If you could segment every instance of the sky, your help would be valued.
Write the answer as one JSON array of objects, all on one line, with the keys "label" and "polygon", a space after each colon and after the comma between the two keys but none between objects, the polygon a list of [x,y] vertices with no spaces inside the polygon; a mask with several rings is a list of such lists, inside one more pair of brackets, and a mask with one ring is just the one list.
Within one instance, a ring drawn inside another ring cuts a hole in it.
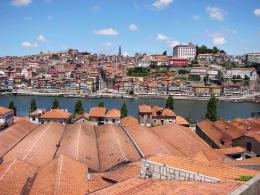
[{"label": "sky", "polygon": [[35,54],[48,51],[63,51],[69,48],[78,49],[81,51],[88,51],[92,53],[117,54],[119,46],[122,46],[122,52],[126,55],[132,55],[138,52],[144,52],[149,54],[162,53],[166,50],[170,56],[172,53],[172,48],[178,44],[185,44],[191,42],[198,45],[204,44],[210,47],[216,46],[224,50],[229,54],[238,55],[250,52],[260,52],[260,0],[0,0],[0,56],[11,55],[22,55]]}]

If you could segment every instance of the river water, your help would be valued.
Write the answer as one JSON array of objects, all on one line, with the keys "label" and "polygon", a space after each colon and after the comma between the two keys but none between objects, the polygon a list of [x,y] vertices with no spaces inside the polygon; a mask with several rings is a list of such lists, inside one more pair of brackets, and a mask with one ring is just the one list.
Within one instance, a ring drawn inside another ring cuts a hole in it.
[{"label": "river water", "polygon": [[[89,112],[90,108],[97,106],[99,102],[104,101],[105,105],[108,109],[115,108],[119,109],[125,100],[128,110],[128,115],[136,117],[138,110],[138,106],[142,104],[164,106],[166,101],[165,99],[146,98],[132,99],[112,98],[90,99],[84,99],[83,97],[82,101],[85,111],[85,112]],[[238,117],[242,118],[246,118],[250,117],[252,112],[260,111],[260,104],[254,103],[242,102],[244,103],[235,103],[227,102],[221,101],[223,102],[218,102],[218,118],[223,119],[231,120]],[[205,116],[207,104],[207,101],[189,100],[175,100],[175,113],[190,119],[194,122],[201,120]],[[28,115],[28,112],[32,96],[10,96],[2,95],[0,98],[0,106],[8,107],[9,101],[14,101],[15,105],[17,109],[17,115],[20,116]],[[57,97],[60,103],[60,107],[66,109],[71,112],[73,112],[75,103],[79,98],[69,98]],[[54,97],[50,97],[36,96],[35,99],[36,99],[37,107],[40,108],[50,109],[51,108]]]}]

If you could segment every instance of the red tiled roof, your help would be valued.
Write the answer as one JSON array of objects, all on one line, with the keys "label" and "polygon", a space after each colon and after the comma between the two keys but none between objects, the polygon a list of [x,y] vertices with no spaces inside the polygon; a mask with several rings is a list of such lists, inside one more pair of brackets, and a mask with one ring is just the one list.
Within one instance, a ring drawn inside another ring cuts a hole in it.
[{"label": "red tiled roof", "polygon": [[150,106],[146,105],[142,105],[138,107],[139,112],[142,113],[152,113],[152,110]]},{"label": "red tiled roof", "polygon": [[181,125],[189,125],[189,123],[184,117],[177,115],[176,118],[176,124]]},{"label": "red tiled roof", "polygon": [[121,114],[122,113],[118,110],[116,109],[113,109],[109,110],[106,114],[106,118],[120,118]]},{"label": "red tiled roof", "polygon": [[226,155],[238,154],[242,153],[246,151],[247,150],[239,146],[236,147],[227,148],[221,149],[217,149],[217,151],[219,151]]},{"label": "red tiled roof", "polygon": [[3,115],[9,112],[12,112],[12,110],[4,107],[0,107],[0,115]]},{"label": "red tiled roof", "polygon": [[104,107],[94,107],[93,109],[92,107],[89,113],[89,118],[104,118],[106,115],[107,109]]},{"label": "red tiled roof", "polygon": [[71,113],[58,109],[53,109],[49,111],[42,115],[41,118],[46,119],[68,119],[71,115]]},{"label": "red tiled roof", "polygon": [[31,189],[30,194],[34,195],[45,194],[68,195],[72,195],[85,194],[87,191],[87,174],[88,172],[87,165],[71,159],[62,155],[57,158],[40,167],[35,180]]}]

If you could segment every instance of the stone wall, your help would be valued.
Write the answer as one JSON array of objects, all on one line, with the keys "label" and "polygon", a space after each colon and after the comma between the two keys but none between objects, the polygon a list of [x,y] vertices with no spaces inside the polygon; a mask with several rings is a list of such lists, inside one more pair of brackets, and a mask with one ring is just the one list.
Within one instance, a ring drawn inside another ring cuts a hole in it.
[{"label": "stone wall", "polygon": [[220,182],[220,180],[216,178],[211,177],[197,173],[184,170],[157,163],[143,159],[141,165],[141,178],[145,179],[146,178],[158,179],[165,180],[174,180],[191,181],[204,182],[215,183]]},{"label": "stone wall", "polygon": [[231,195],[259,195],[260,193],[260,175],[258,175],[256,176],[234,191],[229,194]]}]

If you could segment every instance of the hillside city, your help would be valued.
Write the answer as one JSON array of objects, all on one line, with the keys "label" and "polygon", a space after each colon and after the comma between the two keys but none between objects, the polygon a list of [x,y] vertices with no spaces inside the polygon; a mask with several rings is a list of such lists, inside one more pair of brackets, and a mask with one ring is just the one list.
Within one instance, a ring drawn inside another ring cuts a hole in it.
[{"label": "hillside city", "polygon": [[36,55],[31,55],[19,57],[10,56],[0,57],[0,76],[1,84],[0,88],[2,93],[25,95],[29,94],[34,95],[51,95],[69,97],[104,97],[109,96],[128,97],[143,96],[162,97],[170,95],[176,96],[176,98],[207,98],[213,95],[217,97],[227,98],[244,99],[253,101],[257,100],[259,88],[259,81],[258,77],[260,60],[260,53],[250,53],[240,56],[227,55],[226,52],[215,47],[211,49],[203,45],[197,46],[191,43],[186,45],[178,45],[173,48],[173,53],[168,56],[166,51],[161,54],[150,55],[137,53],[133,56],[122,56],[122,47],[119,47],[118,55],[112,55],[92,54],[88,52],[81,52],[77,50],[70,49],[64,52],[42,52]]},{"label": "hillside city", "polygon": [[0,5],[1,31],[0,35],[0,195],[252,195],[260,195],[260,5],[258,0],[95,0],[1,0]]}]

